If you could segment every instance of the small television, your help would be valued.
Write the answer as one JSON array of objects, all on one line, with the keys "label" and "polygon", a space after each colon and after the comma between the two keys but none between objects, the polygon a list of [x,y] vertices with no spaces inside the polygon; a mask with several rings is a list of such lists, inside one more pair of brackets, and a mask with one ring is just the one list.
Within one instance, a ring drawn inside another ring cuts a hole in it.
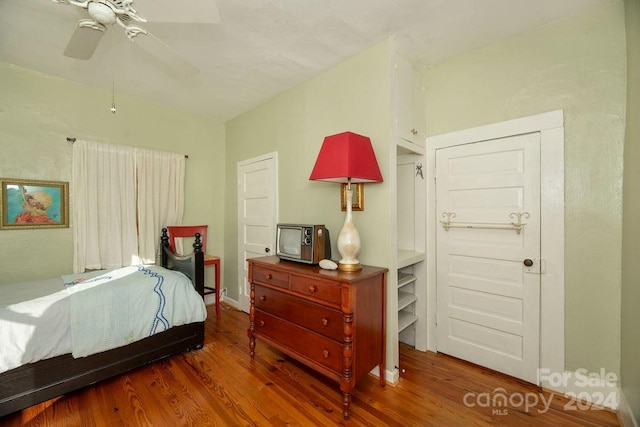
[{"label": "small television", "polygon": [[331,247],[329,233],[324,225],[292,224],[277,224],[276,245],[276,255],[281,259],[310,264],[317,264],[324,259],[330,259],[331,255]]}]

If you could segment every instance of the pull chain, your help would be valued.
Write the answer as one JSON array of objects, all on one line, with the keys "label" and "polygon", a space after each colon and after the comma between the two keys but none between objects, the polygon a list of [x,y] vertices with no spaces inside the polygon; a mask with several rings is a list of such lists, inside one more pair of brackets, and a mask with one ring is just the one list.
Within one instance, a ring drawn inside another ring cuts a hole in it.
[{"label": "pull chain", "polygon": [[114,114],[116,113],[115,98],[115,79],[116,78],[112,77],[112,105],[110,109],[110,111]]}]

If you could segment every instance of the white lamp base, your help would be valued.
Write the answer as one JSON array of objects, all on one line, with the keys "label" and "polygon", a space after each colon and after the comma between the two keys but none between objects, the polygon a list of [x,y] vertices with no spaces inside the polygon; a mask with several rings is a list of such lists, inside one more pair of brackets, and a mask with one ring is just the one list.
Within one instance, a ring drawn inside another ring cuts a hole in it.
[{"label": "white lamp base", "polygon": [[362,269],[357,257],[359,254],[361,247],[360,237],[352,218],[352,191],[349,184],[346,191],[346,202],[347,212],[344,224],[339,234],[337,242],[337,247],[339,252],[342,257],[338,263],[338,269],[342,271],[358,271]]}]

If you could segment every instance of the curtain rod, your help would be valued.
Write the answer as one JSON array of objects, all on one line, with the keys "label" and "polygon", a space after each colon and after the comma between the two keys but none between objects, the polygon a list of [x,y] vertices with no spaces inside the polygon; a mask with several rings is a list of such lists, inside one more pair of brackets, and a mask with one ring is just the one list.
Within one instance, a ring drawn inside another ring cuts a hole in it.
[{"label": "curtain rod", "polygon": [[[73,137],[66,137],[66,139],[68,142],[73,143],[75,142],[77,138]],[[189,157],[188,155],[184,155],[185,159],[188,159]]]}]

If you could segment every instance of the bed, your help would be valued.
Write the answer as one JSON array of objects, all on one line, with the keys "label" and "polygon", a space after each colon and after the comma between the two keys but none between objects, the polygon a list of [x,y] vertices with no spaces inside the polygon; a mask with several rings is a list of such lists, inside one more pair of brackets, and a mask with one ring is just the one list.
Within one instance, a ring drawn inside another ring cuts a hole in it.
[{"label": "bed", "polygon": [[[169,249],[167,230],[163,228],[161,267],[139,268],[144,276],[153,276],[154,283],[161,284],[163,295],[166,291],[164,287],[176,276],[186,276],[188,285],[176,285],[177,293],[194,294],[204,311],[204,317],[195,314],[198,320],[183,324],[164,321],[174,315],[156,310],[153,335],[148,329],[144,338],[135,341],[130,335],[126,338],[130,343],[82,357],[73,357],[78,352],[75,345],[72,351],[24,364],[0,373],[0,417],[122,373],[172,355],[189,350],[202,348],[204,341],[204,320],[206,313],[204,302],[204,256],[199,236],[195,235],[194,251],[191,255],[178,256]],[[76,295],[84,295],[89,288],[102,289],[101,282],[119,275],[110,272],[106,280],[104,274],[97,274],[89,280],[77,280],[67,283],[68,277],[56,278],[64,290],[73,289],[68,292],[69,298],[59,298],[51,307],[51,312],[70,310],[69,319],[81,316],[82,310],[71,308],[72,302],[67,302]],[[168,297],[158,297],[157,284],[153,289],[156,295],[154,307],[158,305],[157,301],[164,300],[161,305],[174,311],[173,306],[194,307],[193,295],[190,302],[172,302]],[[69,322],[66,327],[70,330],[68,336],[80,337]],[[5,321],[0,316],[0,329],[13,322]],[[57,341],[76,341],[69,338],[61,338]],[[4,349],[8,348],[4,340],[0,345]],[[91,352],[86,347],[79,352]],[[191,289],[183,292],[184,287]],[[56,324],[56,330],[62,328]]]}]

